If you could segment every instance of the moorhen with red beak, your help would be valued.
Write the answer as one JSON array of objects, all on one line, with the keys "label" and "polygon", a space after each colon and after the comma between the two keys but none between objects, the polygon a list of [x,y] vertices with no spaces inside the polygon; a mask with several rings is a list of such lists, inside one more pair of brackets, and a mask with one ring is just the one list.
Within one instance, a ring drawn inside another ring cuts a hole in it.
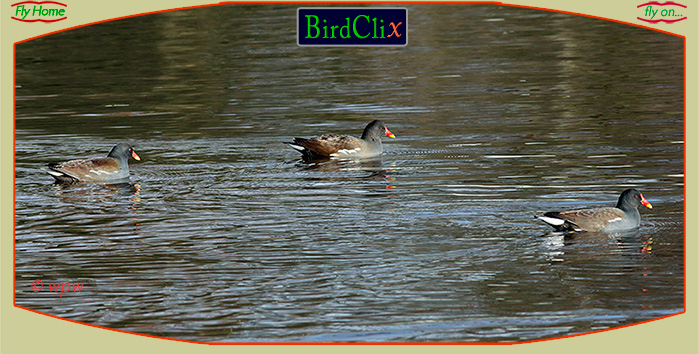
[{"label": "moorhen with red beak", "polygon": [[302,153],[304,159],[309,160],[327,158],[368,158],[380,156],[383,151],[381,137],[385,135],[391,138],[395,138],[394,134],[390,132],[383,122],[379,120],[374,120],[366,126],[362,135],[360,138],[345,135],[327,134],[321,136],[308,139],[302,138],[294,138],[294,142],[286,142],[289,146]]},{"label": "moorhen with red beak", "polygon": [[598,231],[607,232],[617,232],[637,228],[640,224],[640,214],[637,208],[640,204],[652,209],[652,205],[646,200],[642,193],[635,189],[626,189],[620,196],[616,207],[611,207],[591,209],[563,211],[559,212],[548,212],[541,216],[534,217],[552,226],[558,231],[581,232],[587,231],[594,232]]},{"label": "moorhen with red beak", "polygon": [[129,175],[128,159],[132,158],[140,162],[140,158],[128,143],[119,143],[114,146],[106,157],[74,160],[57,163],[49,163],[44,170],[55,178],[56,182],[63,183],[91,182],[96,183],[109,183],[120,182],[128,179]]}]

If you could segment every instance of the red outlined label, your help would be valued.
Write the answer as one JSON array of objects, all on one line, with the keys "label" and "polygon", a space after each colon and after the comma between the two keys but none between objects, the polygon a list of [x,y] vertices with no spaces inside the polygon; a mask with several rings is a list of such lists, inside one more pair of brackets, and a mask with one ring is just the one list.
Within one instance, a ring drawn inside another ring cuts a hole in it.
[{"label": "red outlined label", "polygon": [[663,22],[668,24],[673,23],[687,19],[685,13],[688,6],[670,1],[661,3],[657,1],[651,1],[637,6],[640,11],[640,13],[637,19],[650,23],[655,24]]},{"label": "red outlined label", "polygon": [[12,19],[23,22],[38,22],[51,23],[67,19],[66,11],[67,5],[56,1],[23,1],[12,5]]}]

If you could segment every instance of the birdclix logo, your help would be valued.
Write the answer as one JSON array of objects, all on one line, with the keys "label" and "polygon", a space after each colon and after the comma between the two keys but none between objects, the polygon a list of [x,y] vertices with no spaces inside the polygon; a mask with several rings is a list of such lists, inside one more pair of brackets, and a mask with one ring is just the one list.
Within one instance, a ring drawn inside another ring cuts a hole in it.
[{"label": "birdclix logo", "polygon": [[297,43],[301,46],[407,46],[408,25],[407,8],[348,8],[332,7],[330,8],[298,8],[297,13]]},{"label": "birdclix logo", "polygon": [[67,18],[66,11],[67,5],[65,4],[53,1],[23,1],[11,5],[12,9],[12,19],[24,22],[42,22],[49,23],[64,20]]}]

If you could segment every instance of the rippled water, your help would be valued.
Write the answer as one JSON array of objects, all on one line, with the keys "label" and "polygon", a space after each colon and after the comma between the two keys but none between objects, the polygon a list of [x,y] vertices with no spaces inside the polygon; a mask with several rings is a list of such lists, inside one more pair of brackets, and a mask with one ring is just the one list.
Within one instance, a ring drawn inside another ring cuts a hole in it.
[{"label": "rippled water", "polygon": [[[296,6],[233,5],[149,15],[77,29],[16,45],[16,305],[62,317],[121,330],[199,341],[422,341],[489,342],[522,341],[584,333],[683,312],[684,228],[683,39],[649,30],[571,15],[492,5],[409,6],[410,42],[406,48],[300,48],[295,43]],[[588,233],[564,239],[533,219],[535,213],[557,209],[614,205],[621,190],[631,187],[640,189],[655,208],[642,210],[642,227],[622,235]],[[329,132],[358,134],[371,119],[382,119],[398,138],[385,141],[383,160],[306,163],[282,142]],[[131,184],[57,186],[39,169],[44,163],[106,154],[117,141],[130,141],[143,160],[131,163]],[[83,284],[80,292],[56,293],[47,288],[58,281]],[[40,292],[31,291],[36,278],[45,284]]]}]

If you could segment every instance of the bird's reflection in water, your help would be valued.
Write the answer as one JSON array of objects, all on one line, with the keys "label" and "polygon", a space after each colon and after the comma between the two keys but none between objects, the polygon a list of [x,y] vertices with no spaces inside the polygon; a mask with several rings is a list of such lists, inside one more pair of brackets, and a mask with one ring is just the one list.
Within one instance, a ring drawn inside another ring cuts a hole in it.
[{"label": "bird's reflection in water", "polygon": [[[307,171],[334,172],[351,172],[355,171],[366,172],[366,174],[361,176],[354,175],[350,176],[332,177],[324,176],[320,177],[316,176],[307,178],[307,180],[337,181],[364,180],[391,182],[395,181],[394,177],[388,175],[391,170],[383,166],[383,161],[381,157],[376,158],[360,159],[336,159],[328,158],[311,160],[307,159],[300,160],[296,165]],[[395,189],[394,185],[386,185],[385,189]]]},{"label": "bird's reflection in water", "polygon": [[606,257],[635,257],[641,254],[650,254],[652,250],[652,238],[642,236],[640,229],[634,229],[621,232],[612,233],[596,232],[550,232],[541,236],[548,240],[542,245],[546,250],[545,252],[557,261],[561,261],[564,258],[595,258],[600,259]]},{"label": "bird's reflection in water", "polygon": [[139,206],[141,202],[141,185],[128,182],[105,184],[95,184],[77,183],[73,184],[57,183],[52,184],[61,203],[68,204],[73,208],[78,209],[89,210],[89,214],[100,214],[107,215],[113,213],[121,218],[128,217],[133,221],[134,228],[133,233],[140,234],[140,220],[138,216]]},{"label": "bird's reflection in water", "polygon": [[51,186],[55,191],[61,202],[71,204],[76,207],[83,207],[95,210],[103,209],[115,202],[119,204],[127,201],[129,209],[136,210],[140,201],[140,185],[131,183],[101,184],[62,184],[58,183]]},{"label": "bird's reflection in water", "polygon": [[111,195],[126,196],[130,196],[137,195],[140,191],[140,185],[129,183],[127,179],[126,181],[118,183],[102,184],[85,184],[79,183],[75,184],[55,183],[51,186],[57,190],[59,195],[66,196],[101,196],[99,195],[107,196]]}]

